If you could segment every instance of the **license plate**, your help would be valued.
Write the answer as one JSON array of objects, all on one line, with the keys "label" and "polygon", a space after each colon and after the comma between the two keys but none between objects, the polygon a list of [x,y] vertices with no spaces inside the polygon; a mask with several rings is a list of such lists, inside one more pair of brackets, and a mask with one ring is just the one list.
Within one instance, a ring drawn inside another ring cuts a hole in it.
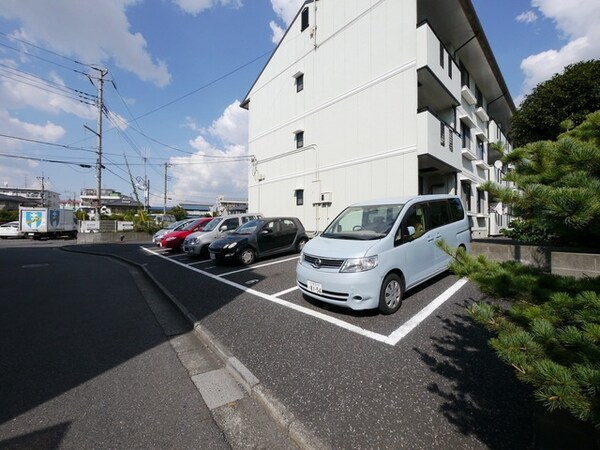
[{"label": "license plate", "polygon": [[214,253],[210,253],[210,259],[214,260],[216,259],[216,255]]},{"label": "license plate", "polygon": [[309,280],[308,282],[307,280],[307,286],[309,291],[314,293],[317,294],[322,294],[322,285],[321,283],[317,283]]}]

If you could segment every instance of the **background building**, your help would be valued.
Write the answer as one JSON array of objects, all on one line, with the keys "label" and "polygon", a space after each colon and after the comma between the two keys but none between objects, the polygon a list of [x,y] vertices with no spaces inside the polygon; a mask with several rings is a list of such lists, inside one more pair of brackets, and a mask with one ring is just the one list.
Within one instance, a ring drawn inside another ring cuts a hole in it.
[{"label": "background building", "polygon": [[29,204],[26,206],[34,206],[33,203],[37,206],[46,206],[54,208],[58,208],[60,203],[60,196],[58,193],[44,189],[36,188],[26,188],[8,187],[0,187],[0,194],[27,199]]},{"label": "background building", "polygon": [[[101,214],[120,214],[135,213],[139,210],[144,208],[144,205],[129,196],[123,195],[119,192],[112,189],[101,189],[101,206],[102,204]],[[97,189],[91,189],[85,188],[81,190],[79,207],[77,208],[88,214],[90,218],[94,218],[96,213],[97,201]]]},{"label": "background building", "polygon": [[249,182],[249,210],[269,215],[297,215],[309,230],[318,232],[348,204],[369,199],[416,194],[450,193],[460,195],[467,206],[475,238],[497,233],[506,222],[501,205],[490,205],[487,194],[477,188],[486,180],[494,180],[504,169],[494,162],[501,155],[489,153],[489,144],[499,142],[510,151],[506,130],[515,107],[470,0],[384,0],[373,2],[339,0],[335,2],[306,1],[242,103],[249,111],[249,153],[254,157]]}]

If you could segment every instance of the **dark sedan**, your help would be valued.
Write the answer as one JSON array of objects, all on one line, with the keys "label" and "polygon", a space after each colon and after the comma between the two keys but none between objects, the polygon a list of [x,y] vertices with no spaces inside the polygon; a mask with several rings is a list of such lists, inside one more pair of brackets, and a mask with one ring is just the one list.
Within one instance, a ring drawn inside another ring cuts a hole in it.
[{"label": "dark sedan", "polygon": [[238,228],[227,237],[216,241],[210,244],[209,251],[211,259],[219,261],[237,261],[242,264],[247,265],[253,263],[257,258],[294,251],[300,252],[308,240],[305,230],[300,220],[294,217],[270,217],[249,221]]}]

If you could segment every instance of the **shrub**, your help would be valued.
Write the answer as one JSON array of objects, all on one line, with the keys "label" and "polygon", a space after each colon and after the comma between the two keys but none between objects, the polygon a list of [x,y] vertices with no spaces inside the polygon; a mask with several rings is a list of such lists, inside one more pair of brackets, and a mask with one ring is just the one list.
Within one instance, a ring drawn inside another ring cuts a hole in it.
[{"label": "shrub", "polygon": [[592,423],[596,428],[600,428],[600,277],[579,279],[552,275],[512,261],[500,263],[490,261],[483,256],[475,257],[462,252],[453,253],[442,243],[443,249],[455,257],[450,267],[456,274],[467,277],[478,285],[482,291],[491,297],[509,303],[505,310],[496,302],[476,302],[467,307],[470,317],[493,332],[496,336],[490,340],[490,345],[502,361],[514,368],[517,378],[532,386],[536,400],[542,403],[550,410],[565,410],[580,420]]}]

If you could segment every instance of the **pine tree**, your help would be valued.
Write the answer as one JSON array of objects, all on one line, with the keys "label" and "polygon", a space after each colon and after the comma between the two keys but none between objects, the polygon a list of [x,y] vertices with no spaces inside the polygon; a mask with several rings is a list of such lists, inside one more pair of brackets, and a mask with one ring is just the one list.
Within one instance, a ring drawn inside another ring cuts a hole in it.
[{"label": "pine tree", "polygon": [[600,242],[600,111],[589,115],[582,124],[570,131],[561,135],[557,141],[541,141],[528,144],[503,156],[502,160],[510,169],[504,179],[513,183],[517,190],[502,188],[490,182],[484,184],[480,189],[487,190],[494,197],[510,205],[512,209],[512,215],[518,218],[513,224],[513,231],[507,231],[508,235],[524,242],[536,243],[547,240],[554,240],[562,244],[577,245],[589,245],[589,242]]},{"label": "pine tree", "polygon": [[535,398],[551,410],[564,410],[581,420],[591,423],[600,430],[600,277],[593,279],[577,279],[547,274],[515,262],[493,263],[483,256],[475,257],[460,251],[453,253],[449,247],[442,242],[441,247],[455,258],[450,268],[457,274],[467,277],[478,285],[482,291],[494,298],[511,302],[510,309],[504,310],[489,302],[473,303],[467,309],[473,319],[493,332],[496,336],[490,340],[490,344],[502,361],[514,368],[517,378],[532,386]]}]

